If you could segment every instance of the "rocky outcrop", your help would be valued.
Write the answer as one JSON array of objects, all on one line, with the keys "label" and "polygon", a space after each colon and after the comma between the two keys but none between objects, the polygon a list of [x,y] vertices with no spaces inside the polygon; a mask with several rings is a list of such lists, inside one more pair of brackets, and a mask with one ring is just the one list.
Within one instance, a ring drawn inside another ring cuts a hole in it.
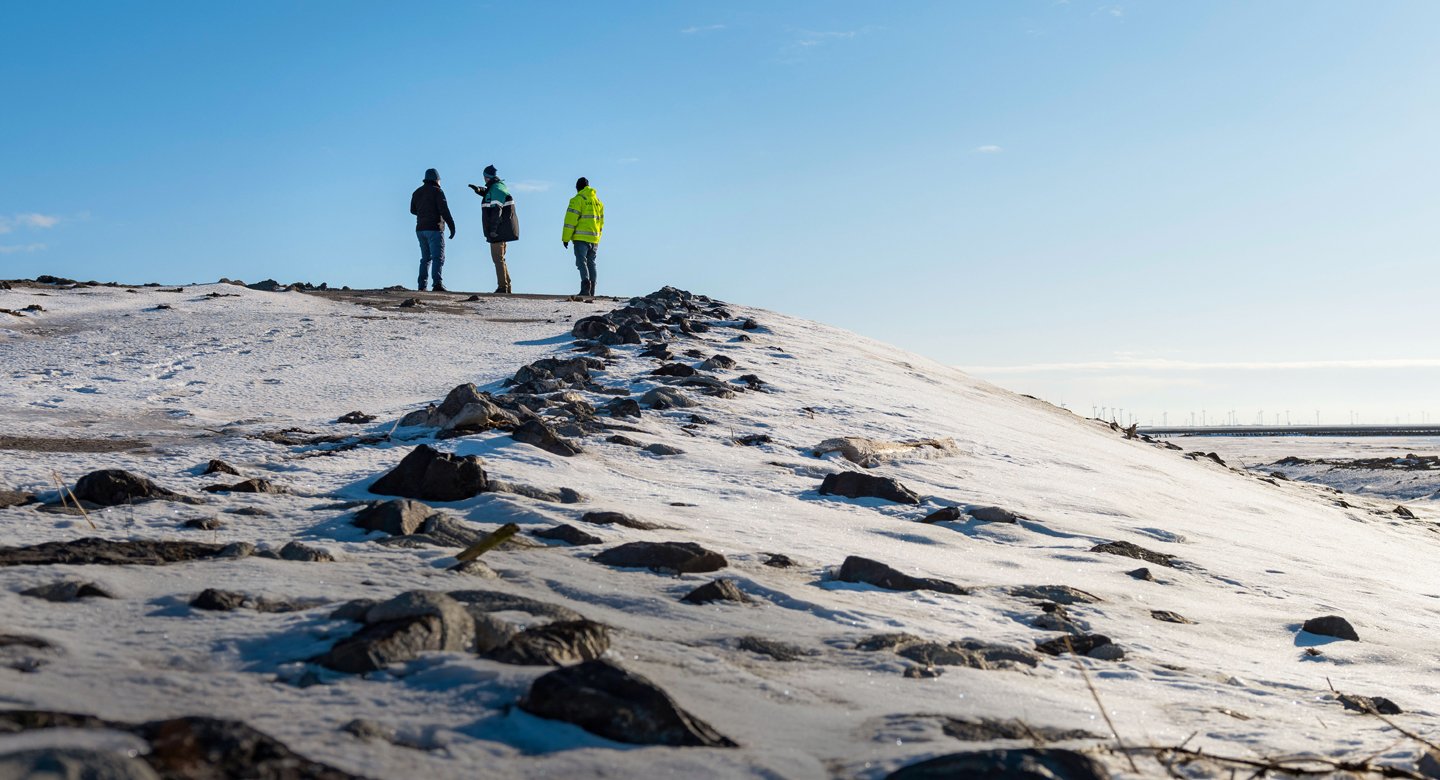
[{"label": "rocky outcrop", "polygon": [[50,542],[23,547],[0,548],[0,566],[69,564],[156,565],[188,561],[234,557],[243,557],[253,549],[238,545],[226,545],[187,541],[131,540],[116,541],[90,537],[70,541]]},{"label": "rocky outcrop", "polygon": [[73,491],[74,498],[100,506],[113,506],[136,502],[154,500],[182,501],[194,503],[196,500],[162,487],[147,478],[120,469],[106,469],[87,474],[78,480]]},{"label": "rocky outcrop", "polygon": [[849,498],[878,498],[904,504],[920,504],[920,496],[893,478],[885,478],[853,471],[846,471],[827,475],[819,489],[820,495],[837,495]]},{"label": "rocky outcrop", "polygon": [[890,590],[903,591],[925,590],[958,595],[967,595],[969,590],[948,581],[932,578],[916,577],[905,574],[887,565],[874,560],[857,556],[849,556],[844,561],[836,577],[839,581],[870,584]]},{"label": "rocky outcrop", "polygon": [[441,453],[427,445],[420,445],[413,450],[391,471],[384,475],[369,488],[371,493],[445,502],[462,500],[476,496],[487,489],[488,481],[479,458],[474,456],[462,457],[447,453]]},{"label": "rocky outcrop", "polygon": [[683,573],[701,573],[715,571],[727,566],[728,562],[722,554],[705,549],[694,542],[633,542],[603,551],[595,556],[596,562],[617,567],[647,568],[656,571],[667,571]]}]

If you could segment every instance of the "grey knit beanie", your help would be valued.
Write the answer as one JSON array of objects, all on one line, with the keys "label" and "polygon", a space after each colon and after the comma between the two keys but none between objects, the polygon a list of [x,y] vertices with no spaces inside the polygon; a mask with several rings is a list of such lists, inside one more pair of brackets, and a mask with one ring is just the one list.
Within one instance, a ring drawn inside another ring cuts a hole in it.
[{"label": "grey knit beanie", "polygon": [[440,176],[437,170],[432,168],[426,170],[424,178],[424,181],[440,181]]}]

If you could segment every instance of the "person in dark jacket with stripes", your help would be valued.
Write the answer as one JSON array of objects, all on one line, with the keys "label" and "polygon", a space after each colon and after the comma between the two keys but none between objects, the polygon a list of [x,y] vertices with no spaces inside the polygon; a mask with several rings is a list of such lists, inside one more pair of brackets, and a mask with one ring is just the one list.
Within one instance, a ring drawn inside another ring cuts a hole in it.
[{"label": "person in dark jacket with stripes", "polygon": [[491,250],[492,261],[495,267],[498,294],[512,294],[511,282],[506,261],[507,242],[518,240],[518,218],[516,214],[514,201],[504,181],[498,177],[498,172],[494,165],[484,168],[485,186],[469,185],[474,192],[482,197],[482,225]]},{"label": "person in dark jacket with stripes", "polygon": [[443,228],[448,225],[450,240],[455,239],[456,227],[444,193],[439,184],[440,179],[437,169],[426,170],[423,185],[412,193],[410,213],[416,216],[416,232],[421,252],[417,290],[426,291],[427,277],[433,282],[433,291],[446,292],[442,278],[445,243]]}]

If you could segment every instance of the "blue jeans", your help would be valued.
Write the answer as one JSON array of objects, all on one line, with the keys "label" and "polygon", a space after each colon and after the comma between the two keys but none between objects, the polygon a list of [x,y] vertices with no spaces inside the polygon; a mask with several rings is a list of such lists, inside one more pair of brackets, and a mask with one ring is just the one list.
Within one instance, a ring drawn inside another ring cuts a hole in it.
[{"label": "blue jeans", "polygon": [[576,265],[581,277],[582,282],[594,282],[596,278],[596,259],[598,244],[575,240],[572,244],[576,260]]},{"label": "blue jeans", "polygon": [[443,231],[437,230],[417,230],[416,234],[421,248],[421,255],[417,288],[425,288],[428,276],[433,282],[433,287],[443,287],[442,276],[443,267],[445,260],[445,243]]}]

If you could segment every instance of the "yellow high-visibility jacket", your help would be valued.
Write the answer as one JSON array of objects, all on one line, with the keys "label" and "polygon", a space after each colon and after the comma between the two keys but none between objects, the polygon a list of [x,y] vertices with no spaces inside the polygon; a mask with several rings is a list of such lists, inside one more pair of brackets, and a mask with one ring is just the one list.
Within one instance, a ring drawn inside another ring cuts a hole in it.
[{"label": "yellow high-visibility jacket", "polygon": [[604,222],[604,207],[593,187],[586,187],[578,192],[570,201],[565,215],[562,233],[562,242],[576,241],[599,244]]}]

